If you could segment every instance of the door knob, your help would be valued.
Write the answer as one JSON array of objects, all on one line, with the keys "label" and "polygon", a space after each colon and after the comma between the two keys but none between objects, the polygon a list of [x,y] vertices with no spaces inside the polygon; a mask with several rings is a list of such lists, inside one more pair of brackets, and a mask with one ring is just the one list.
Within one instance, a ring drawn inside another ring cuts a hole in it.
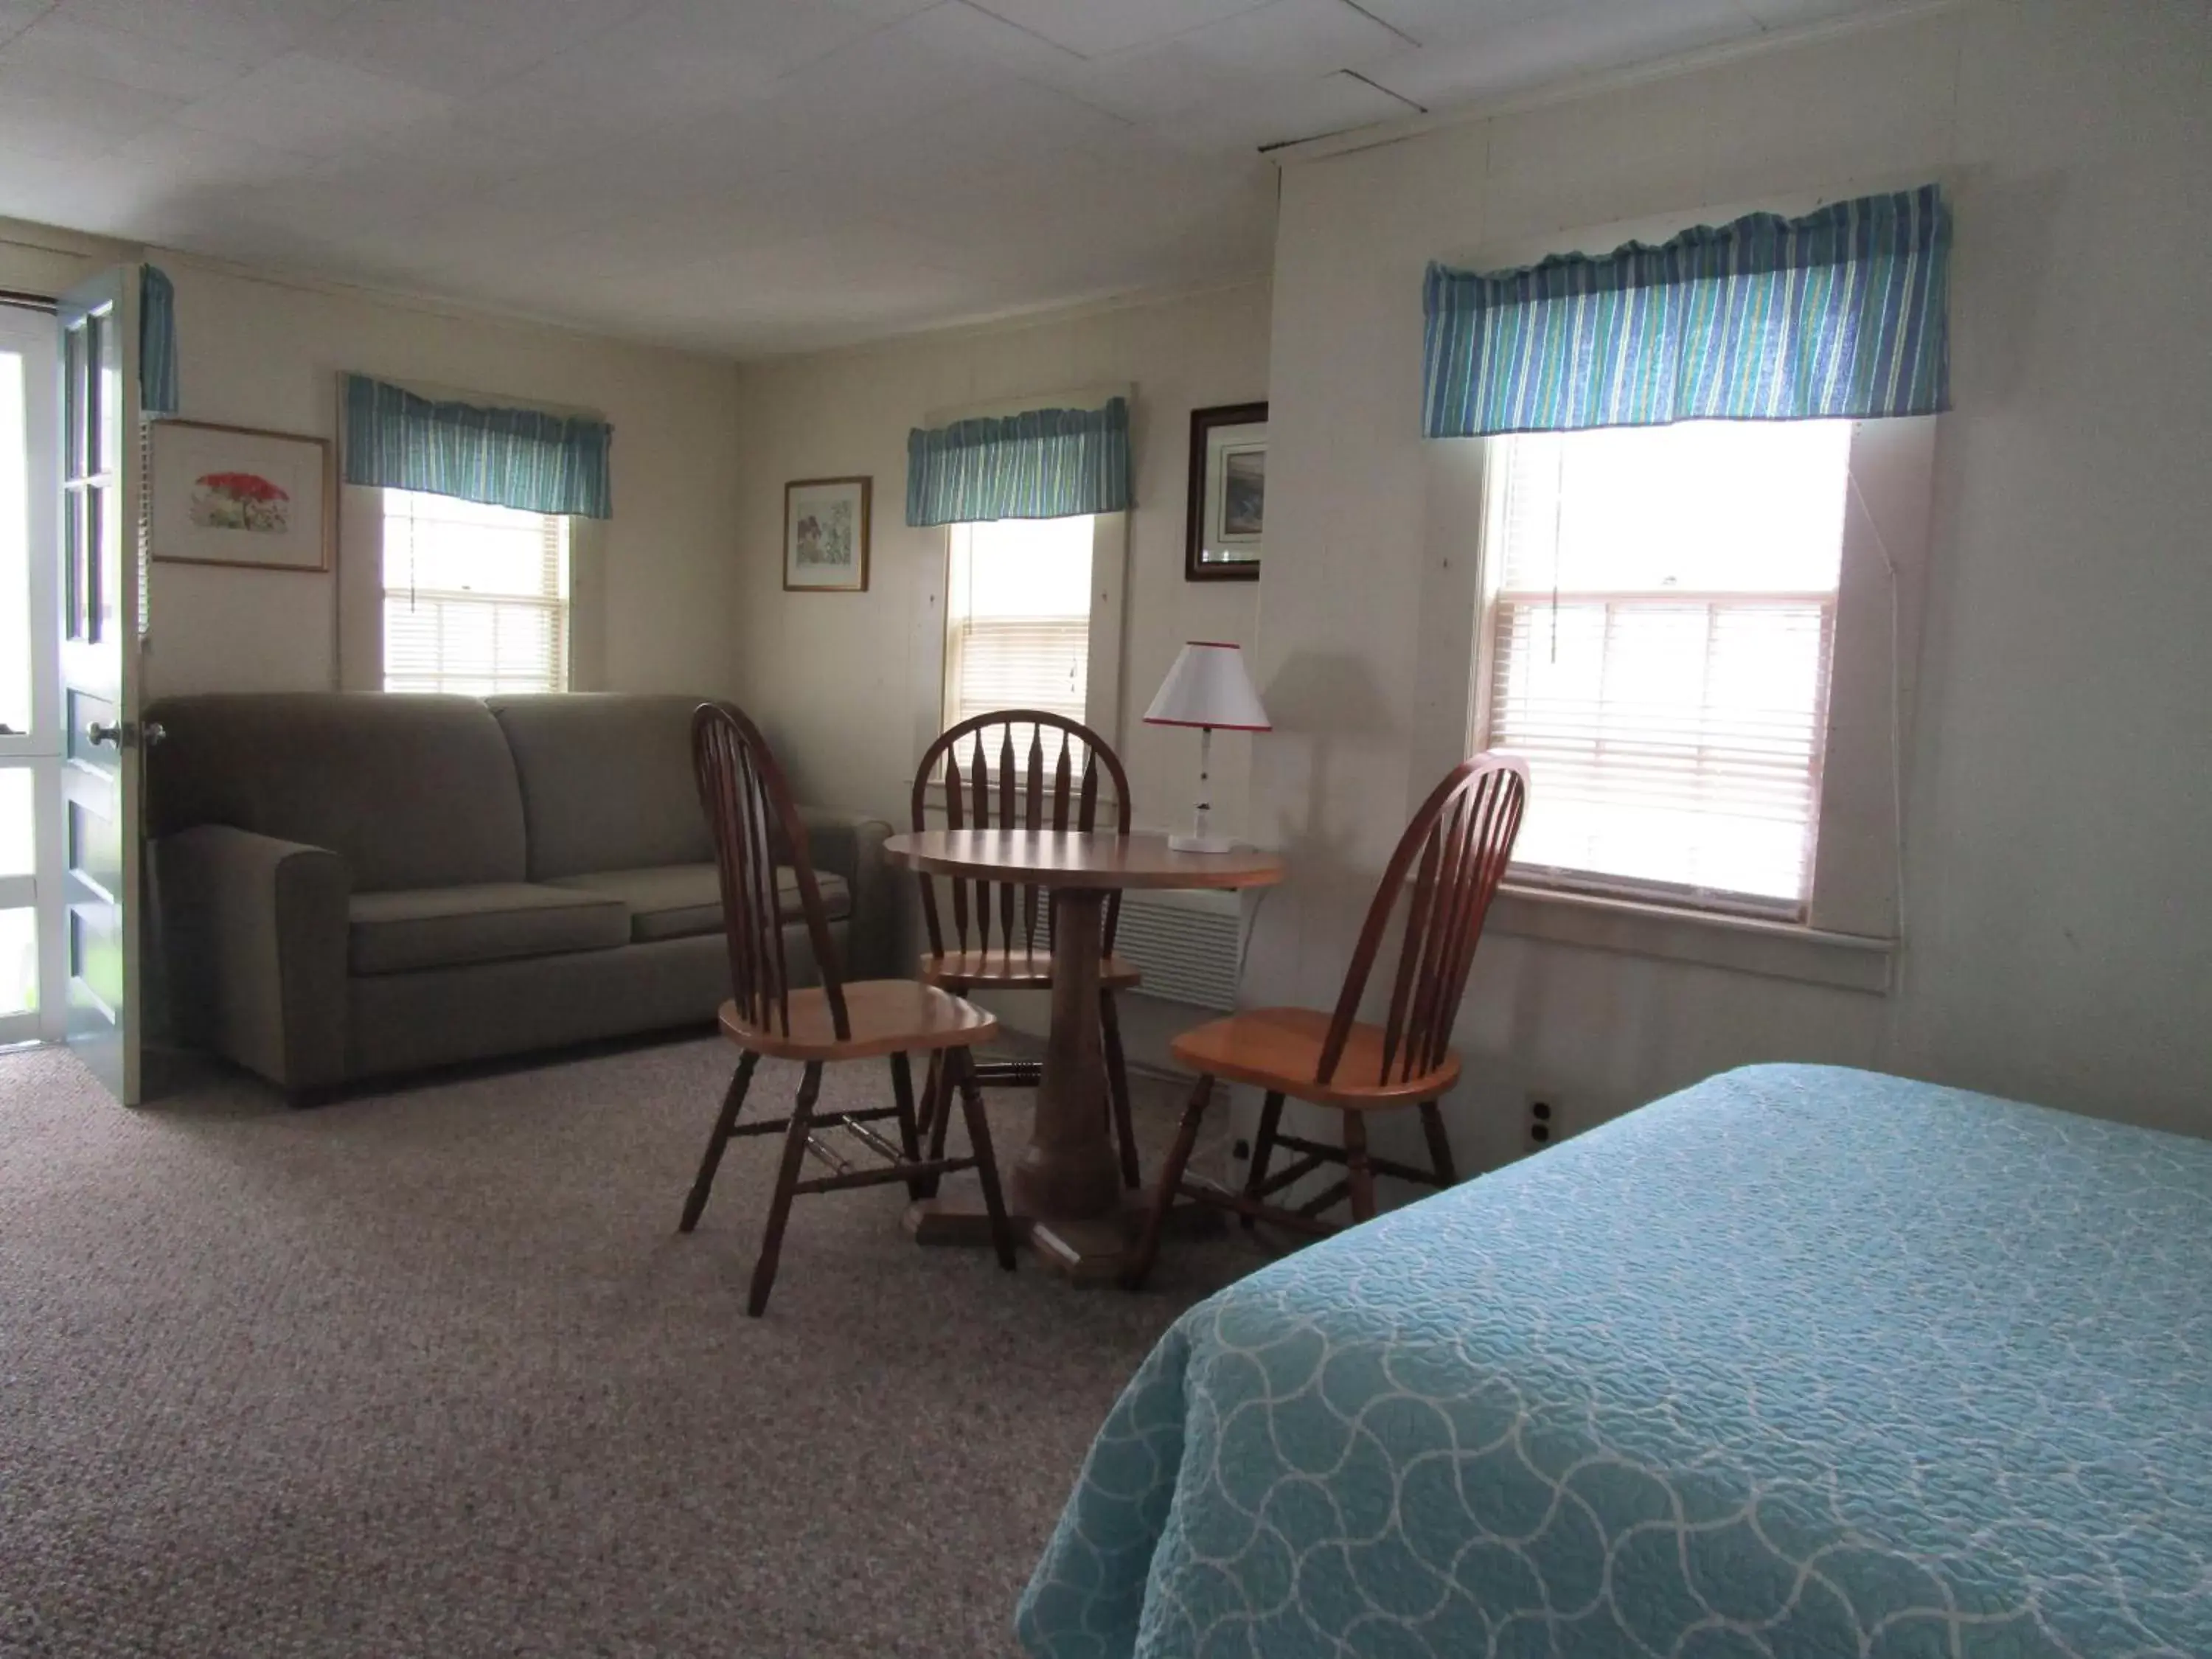
[{"label": "door knob", "polygon": [[142,745],[149,748],[158,745],[167,738],[166,728],[159,722],[148,722],[143,726],[129,722],[106,724],[95,721],[88,725],[85,734],[91,744],[112,745],[119,749]]}]

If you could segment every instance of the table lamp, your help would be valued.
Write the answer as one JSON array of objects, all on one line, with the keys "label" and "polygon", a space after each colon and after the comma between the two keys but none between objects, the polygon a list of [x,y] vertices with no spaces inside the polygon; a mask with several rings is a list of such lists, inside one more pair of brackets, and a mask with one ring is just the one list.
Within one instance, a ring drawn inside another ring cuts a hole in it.
[{"label": "table lamp", "polygon": [[1200,779],[1194,829],[1189,835],[1170,835],[1168,842],[1174,851],[1222,854],[1232,850],[1232,841],[1210,833],[1210,747],[1214,728],[1264,732],[1271,723],[1245,669],[1239,646],[1222,641],[1188,641],[1175,661],[1144,718],[1146,724],[1197,727],[1200,732]]}]

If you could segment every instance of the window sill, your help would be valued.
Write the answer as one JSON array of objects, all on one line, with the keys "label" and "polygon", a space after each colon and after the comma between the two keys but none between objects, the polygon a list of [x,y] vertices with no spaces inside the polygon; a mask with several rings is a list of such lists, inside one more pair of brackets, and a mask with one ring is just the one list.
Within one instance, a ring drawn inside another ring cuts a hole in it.
[{"label": "window sill", "polygon": [[1652,959],[1685,963],[1879,995],[1888,993],[1895,941],[1753,918],[1697,911],[1510,884],[1500,887],[1487,919],[1488,928],[1509,936]]}]

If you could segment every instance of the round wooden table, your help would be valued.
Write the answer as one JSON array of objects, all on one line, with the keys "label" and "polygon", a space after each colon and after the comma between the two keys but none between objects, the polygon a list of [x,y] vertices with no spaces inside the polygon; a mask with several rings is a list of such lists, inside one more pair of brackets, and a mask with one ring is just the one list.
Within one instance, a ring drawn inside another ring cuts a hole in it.
[{"label": "round wooden table", "polygon": [[[1042,888],[1051,897],[1053,967],[1050,1027],[1030,1142],[1009,1173],[1008,1205],[1043,1260],[1078,1278],[1115,1276],[1129,1243],[1121,1175],[1110,1135],[1098,1008],[1103,910],[1109,892],[1135,890],[1240,889],[1277,884],[1287,872],[1277,854],[1241,848],[1224,854],[1176,853],[1162,834],[1005,830],[949,830],[896,834],[884,845],[890,862],[931,875]],[[964,1242],[977,1232],[967,1205],[933,1199],[915,1206],[909,1225],[924,1242]]]}]

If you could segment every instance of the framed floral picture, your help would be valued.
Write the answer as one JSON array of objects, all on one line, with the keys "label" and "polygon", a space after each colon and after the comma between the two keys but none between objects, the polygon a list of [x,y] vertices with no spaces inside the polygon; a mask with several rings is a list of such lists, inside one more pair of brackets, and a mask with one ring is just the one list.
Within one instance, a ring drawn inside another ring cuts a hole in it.
[{"label": "framed floral picture", "polygon": [[330,441],[317,437],[165,418],[152,424],[150,483],[151,557],[170,562],[308,572],[330,570],[335,500]]},{"label": "framed floral picture", "polygon": [[1186,580],[1256,580],[1260,574],[1264,529],[1268,405],[1263,402],[1196,410],[1191,415],[1186,537]]},{"label": "framed floral picture", "polygon": [[786,486],[784,589],[789,591],[866,592],[868,581],[872,478],[863,477],[793,481]]}]

